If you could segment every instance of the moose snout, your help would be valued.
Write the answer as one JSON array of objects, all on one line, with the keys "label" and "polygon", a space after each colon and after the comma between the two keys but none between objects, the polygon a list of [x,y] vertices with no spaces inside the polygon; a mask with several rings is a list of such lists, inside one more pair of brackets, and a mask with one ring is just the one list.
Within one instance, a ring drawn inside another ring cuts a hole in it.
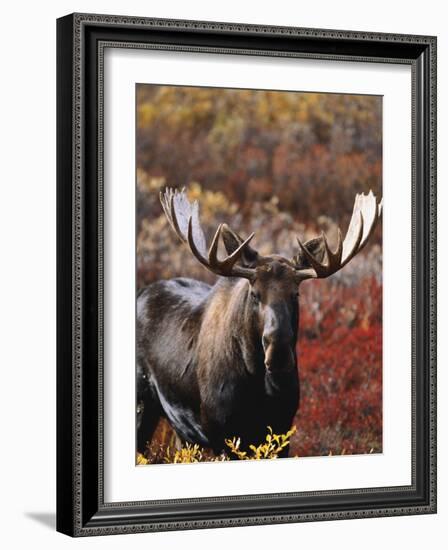
[{"label": "moose snout", "polygon": [[278,331],[274,332],[264,333],[262,337],[262,343],[265,354],[269,348],[275,347],[279,348],[283,347],[287,347],[291,345],[292,337],[292,331]]},{"label": "moose snout", "polygon": [[290,343],[282,345],[278,345],[277,343],[270,343],[265,349],[265,368],[271,373],[283,371],[289,371],[295,368],[296,365],[295,360],[294,346],[293,348]]},{"label": "moose snout", "polygon": [[271,323],[265,329],[262,336],[262,342],[265,358],[265,367],[269,372],[288,370],[295,367],[294,340],[294,336],[292,330],[287,322],[281,323],[277,321]]},{"label": "moose snout", "polygon": [[266,308],[262,338],[262,343],[265,353],[269,347],[273,346],[277,347],[290,346],[294,336],[291,325],[291,315],[284,304],[277,304]]}]

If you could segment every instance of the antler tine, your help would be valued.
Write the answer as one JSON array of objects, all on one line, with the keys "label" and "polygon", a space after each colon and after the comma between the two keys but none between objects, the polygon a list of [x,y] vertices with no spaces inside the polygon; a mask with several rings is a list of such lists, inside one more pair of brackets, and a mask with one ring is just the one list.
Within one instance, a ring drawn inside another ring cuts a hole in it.
[{"label": "antler tine", "polygon": [[209,250],[209,264],[212,269],[216,269],[220,272],[217,274],[227,274],[230,276],[238,276],[248,278],[252,277],[254,274],[254,270],[240,266],[235,266],[236,262],[240,259],[245,249],[254,237],[254,232],[234,251],[223,260],[219,260],[217,256],[218,245],[218,241],[222,228],[222,223],[218,228]]},{"label": "antler tine", "polygon": [[321,268],[323,267],[321,263],[316,260],[313,255],[312,255],[301,241],[297,235],[296,239],[298,243],[301,250],[309,262],[312,268],[314,269],[315,273],[318,273]]},{"label": "antler tine", "polygon": [[218,259],[217,254],[219,239],[222,229],[222,224],[219,225],[212,240],[208,254],[208,259],[205,258],[198,249],[194,240],[193,231],[193,221],[191,216],[190,218],[188,228],[187,241],[192,252],[199,262],[217,275],[250,278],[254,276],[255,270],[235,265],[238,260],[241,256],[245,248],[254,236],[254,232],[231,254],[222,260]]},{"label": "antler tine", "polygon": [[[370,201],[370,205],[368,205],[364,208],[364,213],[366,233],[362,238],[358,251],[362,250],[368,241],[375,228],[382,211],[382,199],[377,205],[376,199],[371,190],[367,196],[363,195],[360,195],[360,201],[363,201],[365,205],[368,200]],[[370,211],[368,208],[370,207]]]},{"label": "antler tine", "polygon": [[219,224],[219,225],[215,233],[210,246],[208,253],[208,261],[210,266],[217,265],[218,265],[219,262],[217,258],[217,252],[219,243],[219,239],[221,235],[222,228],[222,224]]},{"label": "antler tine", "polygon": [[[193,254],[198,260],[200,263],[206,267],[209,267],[209,264],[207,260],[199,251],[194,240],[193,235],[193,220],[192,216],[190,216],[188,224],[187,242]],[[219,228],[215,234],[215,239],[218,232]]]},{"label": "antler tine", "polygon": [[199,206],[196,200],[191,204],[186,197],[184,188],[181,192],[167,188],[164,193],[160,193],[160,200],[165,214],[171,226],[182,241],[188,244],[192,253],[199,262],[215,274],[230,277],[241,277],[250,279],[255,275],[255,270],[235,264],[241,257],[245,249],[254,236],[254,232],[232,253],[222,260],[217,259],[218,247],[223,225],[219,225],[215,233],[207,255],[204,235],[199,222]]},{"label": "antler tine", "polygon": [[341,262],[343,247],[342,235],[340,230],[338,227],[338,241],[336,249],[334,253],[330,250],[327,239],[327,238],[324,232],[323,235],[326,251],[328,259],[328,263],[329,269],[337,269]]},{"label": "antler tine", "polygon": [[177,194],[177,189],[175,192],[170,188],[166,188],[164,193],[160,192],[159,196],[162,207],[166,217],[171,226],[182,242],[186,242],[186,238],[180,229],[179,224],[177,220],[175,207],[174,204],[174,198]]},{"label": "antler tine", "polygon": [[[347,234],[344,240],[343,249],[343,255],[342,255],[340,268],[347,264],[356,254],[359,250],[360,244],[362,240],[364,229],[364,219],[363,215],[361,211],[357,211],[357,217],[354,212],[351,220]],[[351,226],[354,219],[355,223]]]},{"label": "antler tine", "polygon": [[175,231],[183,242],[185,242],[185,237],[181,230],[180,229],[179,225],[174,204],[174,198],[176,193],[177,195],[177,191],[175,194],[170,188],[169,199],[169,207],[170,215],[173,227]]},{"label": "antler tine", "polygon": [[217,257],[218,241],[221,231],[222,223],[218,228],[209,251],[208,258],[209,256],[209,263],[212,267],[216,266],[224,269],[228,268],[231,269],[239,258],[240,258],[244,250],[247,245],[253,239],[254,233],[251,234],[234,252],[227,256],[224,260],[219,260]]},{"label": "antler tine", "polygon": [[338,243],[334,253],[329,247],[326,236],[323,232],[322,237],[325,249],[326,263],[318,261],[302,242],[297,238],[298,243],[301,250],[311,267],[303,269],[298,268],[298,276],[302,279],[311,278],[324,278],[336,272],[346,265],[366,244],[370,237],[382,212],[382,201],[378,204],[376,199],[371,190],[368,195],[360,194],[356,194],[352,216],[346,236],[343,242],[340,230],[338,228]]},{"label": "antler tine", "polygon": [[317,276],[317,277],[322,278],[328,276],[336,271],[340,268],[343,249],[342,235],[340,230],[338,227],[338,241],[336,249],[334,252],[330,249],[326,235],[322,232],[322,238],[324,243],[327,260],[327,263],[324,264],[316,260],[312,254],[308,250],[298,237],[297,238],[298,243],[302,251],[308,260]]}]

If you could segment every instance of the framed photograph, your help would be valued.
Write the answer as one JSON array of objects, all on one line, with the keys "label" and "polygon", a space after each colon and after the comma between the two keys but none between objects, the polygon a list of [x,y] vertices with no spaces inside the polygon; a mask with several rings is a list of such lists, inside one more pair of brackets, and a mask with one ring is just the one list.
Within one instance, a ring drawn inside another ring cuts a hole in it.
[{"label": "framed photograph", "polygon": [[436,37],[83,14],[72,14],[57,21],[58,359],[57,530],[77,536],[432,513],[436,513]]}]

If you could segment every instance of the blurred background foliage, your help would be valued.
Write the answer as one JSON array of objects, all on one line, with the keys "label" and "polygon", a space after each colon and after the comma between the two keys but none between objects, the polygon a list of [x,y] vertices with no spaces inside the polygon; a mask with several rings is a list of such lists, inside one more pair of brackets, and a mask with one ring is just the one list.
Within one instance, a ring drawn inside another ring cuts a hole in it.
[{"label": "blurred background foliage", "polygon": [[[243,90],[165,86],[141,84],[137,88],[137,284],[140,288],[162,278],[187,276],[213,283],[216,278],[203,268],[174,234],[163,215],[158,196],[165,186],[187,188],[190,199],[199,199],[201,223],[209,239],[220,222],[226,222],[244,237],[255,231],[253,244],[261,254],[278,253],[290,258],[297,252],[296,234],[306,239],[325,231],[333,243],[338,226],[345,232],[351,215],[355,193],[371,190],[382,197],[382,99],[377,96]],[[306,282],[301,286],[298,352],[302,385],[302,403],[296,418],[297,430],[291,439],[291,453],[301,456],[326,454],[380,452],[382,448],[382,273],[381,228],[380,223],[368,246],[343,270],[327,280]],[[172,437],[169,427],[162,423],[151,446],[159,457]]]},{"label": "blurred background foliage", "polygon": [[140,85],[137,94],[137,165],[152,177],[161,177],[171,186],[182,187],[198,181],[206,190],[225,191],[226,200],[239,205],[246,214],[254,199],[261,201],[277,197],[283,211],[289,212],[304,223],[308,224],[324,213],[347,220],[354,192],[371,189],[378,195],[381,191],[381,141],[382,101],[377,96],[218,89]]}]

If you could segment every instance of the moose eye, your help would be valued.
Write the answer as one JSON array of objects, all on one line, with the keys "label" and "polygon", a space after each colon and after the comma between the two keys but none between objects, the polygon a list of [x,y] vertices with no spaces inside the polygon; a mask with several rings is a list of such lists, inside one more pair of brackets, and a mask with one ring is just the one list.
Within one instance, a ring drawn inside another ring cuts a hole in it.
[{"label": "moose eye", "polygon": [[258,303],[259,302],[261,298],[259,292],[252,290],[251,292],[251,296],[254,302]]}]

